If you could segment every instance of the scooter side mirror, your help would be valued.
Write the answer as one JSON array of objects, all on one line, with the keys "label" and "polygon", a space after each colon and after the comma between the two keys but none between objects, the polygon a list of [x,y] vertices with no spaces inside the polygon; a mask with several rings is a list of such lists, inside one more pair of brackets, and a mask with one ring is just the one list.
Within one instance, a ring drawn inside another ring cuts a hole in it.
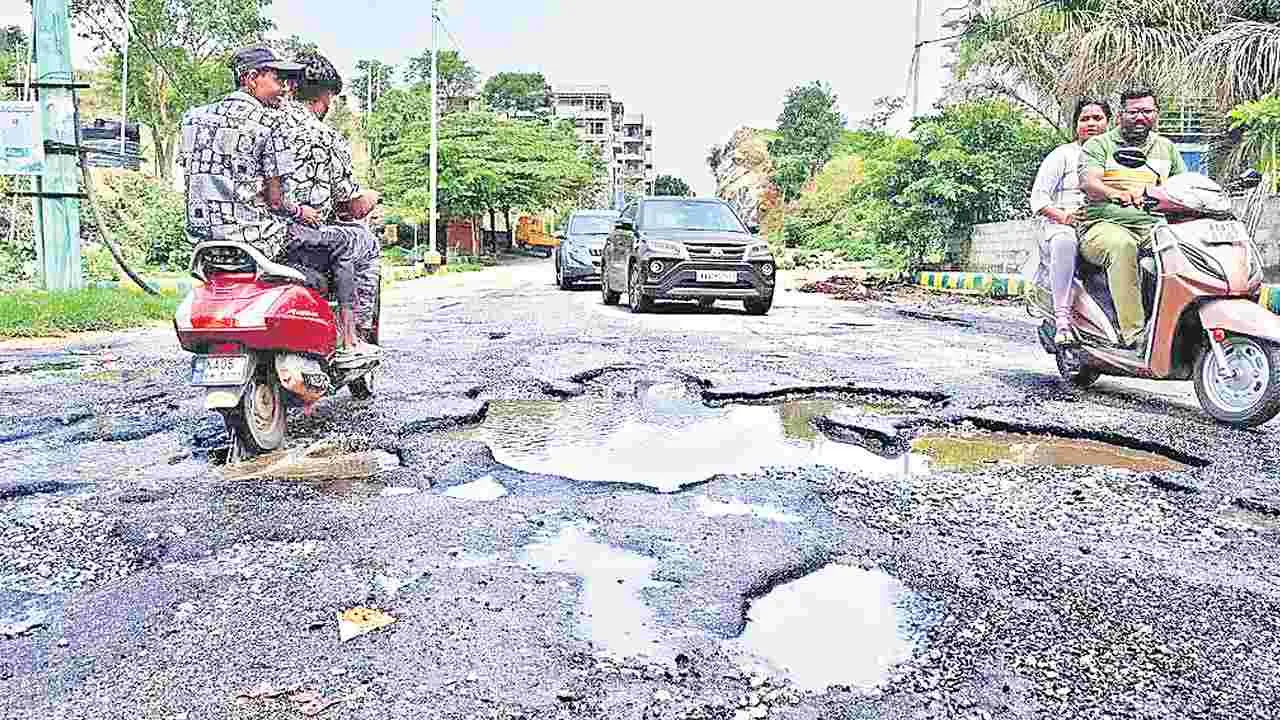
[{"label": "scooter side mirror", "polygon": [[1263,182],[1263,175],[1255,169],[1249,169],[1240,175],[1236,182],[1239,187],[1243,189],[1251,189],[1255,188]]},{"label": "scooter side mirror", "polygon": [[1126,168],[1135,169],[1141,168],[1147,165],[1148,161],[1146,153],[1139,148],[1133,147],[1121,147],[1116,150],[1113,155],[1113,159],[1119,164]]}]

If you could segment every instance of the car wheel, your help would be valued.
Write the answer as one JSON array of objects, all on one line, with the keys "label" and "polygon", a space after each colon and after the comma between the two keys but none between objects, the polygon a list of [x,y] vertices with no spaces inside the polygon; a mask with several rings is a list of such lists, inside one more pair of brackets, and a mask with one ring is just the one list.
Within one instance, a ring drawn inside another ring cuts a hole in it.
[{"label": "car wheel", "polygon": [[747,313],[751,315],[764,315],[768,313],[771,308],[773,300],[772,294],[761,298],[744,299],[744,307]]},{"label": "car wheel", "polygon": [[562,290],[567,290],[571,289],[571,284],[564,275],[561,258],[557,252],[554,259],[555,271],[555,279],[557,287]]},{"label": "car wheel", "polygon": [[611,291],[608,280],[608,269],[604,266],[601,273],[601,291],[603,304],[609,306],[617,305],[620,299],[620,293]]},{"label": "car wheel", "polygon": [[641,288],[643,281],[642,269],[640,263],[633,262],[629,273],[628,292],[629,306],[632,313],[640,314],[651,312],[653,305],[653,299],[643,294]]}]

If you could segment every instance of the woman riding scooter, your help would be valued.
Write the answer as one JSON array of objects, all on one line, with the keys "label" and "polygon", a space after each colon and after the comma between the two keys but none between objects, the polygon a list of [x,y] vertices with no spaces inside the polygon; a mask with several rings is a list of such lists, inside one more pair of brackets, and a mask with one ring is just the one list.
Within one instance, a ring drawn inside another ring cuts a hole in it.
[{"label": "woman riding scooter", "polygon": [[1038,273],[1045,276],[1037,277],[1035,283],[1044,286],[1046,279],[1052,290],[1056,332],[1054,341],[1059,347],[1075,343],[1071,327],[1071,290],[1076,268],[1078,241],[1076,231],[1078,212],[1085,204],[1084,194],[1080,188],[1079,169],[1083,144],[1090,138],[1107,131],[1111,118],[1111,107],[1106,101],[1085,97],[1077,102],[1073,116],[1074,141],[1060,146],[1050,153],[1040,166],[1033,187],[1030,201],[1033,212],[1043,217],[1040,240],[1041,248]]}]

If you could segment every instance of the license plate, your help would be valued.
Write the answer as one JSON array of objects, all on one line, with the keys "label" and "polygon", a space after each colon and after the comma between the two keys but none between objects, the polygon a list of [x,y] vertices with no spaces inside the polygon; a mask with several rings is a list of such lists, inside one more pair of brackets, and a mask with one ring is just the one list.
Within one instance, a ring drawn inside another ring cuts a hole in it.
[{"label": "license plate", "polygon": [[201,386],[237,385],[244,383],[248,360],[248,356],[227,355],[223,356],[198,356],[193,359],[192,378],[191,384]]},{"label": "license plate", "polygon": [[1232,244],[1245,241],[1247,237],[1247,232],[1242,223],[1235,221],[1211,221],[1205,225],[1201,239],[1208,244]]},{"label": "license plate", "polygon": [[696,281],[700,282],[721,283],[736,283],[738,280],[738,275],[736,271],[711,270],[696,270]]}]

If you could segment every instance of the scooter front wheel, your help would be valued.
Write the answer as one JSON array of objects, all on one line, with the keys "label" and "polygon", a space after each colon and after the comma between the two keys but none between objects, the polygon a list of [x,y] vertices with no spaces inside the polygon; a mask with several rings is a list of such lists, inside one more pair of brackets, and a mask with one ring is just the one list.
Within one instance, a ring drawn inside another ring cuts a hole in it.
[{"label": "scooter front wheel", "polygon": [[283,445],[286,432],[286,412],[281,387],[274,370],[274,363],[268,363],[258,370],[246,388],[238,405],[222,412],[232,444],[230,461],[242,459],[278,449]]},{"label": "scooter front wheel", "polygon": [[1264,424],[1280,413],[1280,346],[1273,342],[1240,335],[1230,335],[1223,341],[1222,356],[1225,360],[1225,369],[1211,348],[1205,348],[1198,358],[1194,374],[1194,384],[1198,399],[1203,409],[1218,421],[1238,427],[1253,427]]}]

